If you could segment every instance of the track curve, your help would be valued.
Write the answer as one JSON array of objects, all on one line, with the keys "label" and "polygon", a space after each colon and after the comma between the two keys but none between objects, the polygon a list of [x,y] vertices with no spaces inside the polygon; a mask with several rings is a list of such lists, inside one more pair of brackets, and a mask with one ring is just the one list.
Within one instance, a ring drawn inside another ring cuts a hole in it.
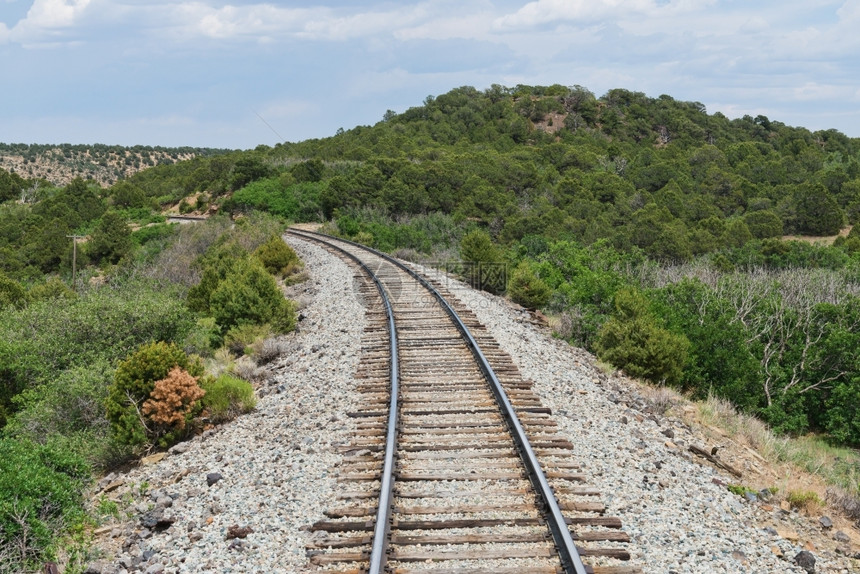
[{"label": "track curve", "polygon": [[367,407],[350,415],[359,421],[355,440],[343,450],[345,466],[339,479],[346,489],[339,497],[344,506],[325,512],[332,520],[313,525],[314,539],[307,549],[312,564],[325,570],[349,573],[370,572],[480,574],[515,572],[616,574],[640,572],[639,568],[619,565],[630,553],[606,544],[629,541],[618,520],[602,516],[603,505],[590,500],[598,494],[591,488],[571,485],[586,480],[569,460],[573,445],[554,434],[554,423],[508,357],[464,306],[447,301],[444,286],[432,283],[395,259],[352,242],[291,229],[292,236],[322,244],[359,267],[366,280],[356,287],[367,308],[368,325],[363,342],[363,354],[356,379],[367,400]]}]

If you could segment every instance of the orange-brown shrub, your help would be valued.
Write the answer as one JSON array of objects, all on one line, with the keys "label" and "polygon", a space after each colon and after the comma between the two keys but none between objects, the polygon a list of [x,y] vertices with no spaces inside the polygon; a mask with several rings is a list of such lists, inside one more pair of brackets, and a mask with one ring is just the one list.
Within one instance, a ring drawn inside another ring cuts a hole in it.
[{"label": "orange-brown shrub", "polygon": [[171,370],[166,378],[156,381],[149,398],[143,403],[142,412],[151,422],[164,427],[170,427],[175,430],[181,430],[185,428],[187,418],[197,402],[205,395],[205,390],[198,385],[198,377],[193,376],[177,365]]}]

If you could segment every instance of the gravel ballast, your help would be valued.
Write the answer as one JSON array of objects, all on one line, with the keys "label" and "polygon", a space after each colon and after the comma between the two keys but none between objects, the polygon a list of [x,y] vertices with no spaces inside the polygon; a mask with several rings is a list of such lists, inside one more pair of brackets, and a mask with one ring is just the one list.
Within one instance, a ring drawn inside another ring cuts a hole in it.
[{"label": "gravel ballast", "polygon": [[[337,471],[341,460],[334,447],[347,443],[355,426],[346,415],[360,400],[351,380],[358,363],[365,311],[353,291],[353,272],[344,262],[316,246],[290,237],[286,239],[303,258],[310,280],[294,288],[290,295],[306,302],[298,330],[282,339],[283,354],[266,366],[256,411],[174,447],[163,460],[104,478],[93,501],[105,497],[120,502],[121,517],[98,528],[95,543],[102,556],[91,565],[91,574],[210,572],[309,572],[304,548],[311,535],[306,529],[335,504]],[[559,432],[577,446],[574,456],[602,494],[609,515],[619,516],[632,539],[633,562],[649,573],[807,573],[793,561],[806,547],[763,528],[762,508],[727,491],[731,476],[695,459],[685,448],[697,439],[678,421],[638,411],[631,382],[597,370],[592,356],[550,336],[548,329],[535,325],[528,313],[500,299],[446,279],[448,287],[473,312],[511,357],[558,422]],[[849,573],[847,558],[813,550],[816,573]]]}]

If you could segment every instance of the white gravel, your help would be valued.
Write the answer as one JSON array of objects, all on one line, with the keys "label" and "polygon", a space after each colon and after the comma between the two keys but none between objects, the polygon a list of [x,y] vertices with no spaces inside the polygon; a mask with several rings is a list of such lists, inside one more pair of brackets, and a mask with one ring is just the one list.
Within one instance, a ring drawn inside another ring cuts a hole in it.
[{"label": "white gravel", "polygon": [[[758,505],[746,503],[722,486],[737,481],[731,475],[694,461],[685,447],[695,440],[681,422],[632,409],[624,403],[636,403],[638,397],[629,381],[600,372],[592,355],[551,336],[547,328],[536,328],[530,314],[501,298],[474,290],[462,283],[426,269],[439,280],[471,310],[511,357],[525,379],[535,380],[534,390],[559,424],[559,433],[577,446],[574,456],[589,477],[588,484],[599,488],[608,515],[621,517],[624,530],[632,536],[631,559],[649,573],[705,574],[718,573],[806,573],[792,561],[804,548],[760,527],[762,511]],[[854,573],[847,558],[816,555],[816,573]],[[671,428],[675,435],[671,441],[661,432]],[[782,557],[775,555],[774,548],[781,550]],[[799,520],[795,513],[786,520]]]},{"label": "white gravel", "polygon": [[[299,288],[311,302],[303,311],[298,331],[283,339],[288,352],[267,367],[273,371],[254,412],[183,444],[158,464],[140,466],[124,474],[107,477],[102,486],[115,481],[123,484],[102,495],[118,501],[127,519],[101,527],[96,542],[103,556],[92,565],[92,571],[106,574],[128,572],[302,572],[306,569],[305,544],[309,533],[302,529],[323,518],[322,512],[332,504],[337,487],[334,477],[340,457],[331,446],[347,442],[353,425],[345,413],[354,409],[358,398],[352,384],[364,322],[363,310],[352,291],[352,270],[316,246],[290,240],[304,261],[312,278]],[[154,510],[175,523],[163,531],[142,528],[141,515]],[[249,527],[254,531],[245,538],[226,540],[229,526]],[[209,473],[218,473],[224,477],[210,487],[206,484]]]},{"label": "white gravel", "polygon": [[[301,254],[311,279],[300,288],[309,302],[297,332],[284,339],[289,351],[269,366],[271,373],[255,412],[182,445],[160,462],[106,478],[100,486],[115,485],[100,495],[119,501],[123,517],[97,530],[96,545],[103,555],[90,569],[92,574],[207,572],[306,572],[305,544],[309,535],[305,527],[323,518],[322,511],[335,505],[335,474],[341,459],[333,447],[348,442],[353,425],[346,415],[360,399],[351,382],[358,360],[364,322],[361,305],[353,293],[353,273],[343,262],[317,247],[289,237],[288,242]],[[804,573],[790,561],[803,548],[757,526],[757,509],[713,481],[731,482],[730,477],[690,459],[684,447],[692,439],[681,425],[655,417],[655,422],[625,404],[635,400],[628,384],[595,370],[592,356],[555,339],[529,322],[528,315],[501,300],[451,281],[455,294],[472,310],[514,360],[525,378],[535,381],[535,391],[553,412],[561,433],[577,446],[576,459],[602,494],[609,515],[619,516],[632,539],[633,560],[648,573]],[[817,555],[816,573],[850,572],[835,558]],[[143,528],[141,518],[152,512],[173,524],[163,530]],[[244,538],[226,540],[229,526],[248,527],[253,531]],[[676,448],[666,446],[667,438],[660,432],[674,425]],[[210,472],[223,476],[212,486],[206,485]],[[785,558],[774,555],[777,546]]]}]

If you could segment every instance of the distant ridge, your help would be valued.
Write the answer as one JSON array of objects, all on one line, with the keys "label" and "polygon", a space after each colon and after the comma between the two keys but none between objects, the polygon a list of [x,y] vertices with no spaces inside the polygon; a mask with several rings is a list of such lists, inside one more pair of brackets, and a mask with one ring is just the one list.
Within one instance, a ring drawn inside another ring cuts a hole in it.
[{"label": "distant ridge", "polygon": [[64,186],[77,177],[97,182],[103,186],[109,186],[142,170],[157,165],[170,164],[200,156],[209,156],[232,151],[209,148],[142,146],[125,147],[100,144],[87,145],[81,144],[12,144],[0,143],[0,168],[28,179],[43,179],[56,186]]}]

